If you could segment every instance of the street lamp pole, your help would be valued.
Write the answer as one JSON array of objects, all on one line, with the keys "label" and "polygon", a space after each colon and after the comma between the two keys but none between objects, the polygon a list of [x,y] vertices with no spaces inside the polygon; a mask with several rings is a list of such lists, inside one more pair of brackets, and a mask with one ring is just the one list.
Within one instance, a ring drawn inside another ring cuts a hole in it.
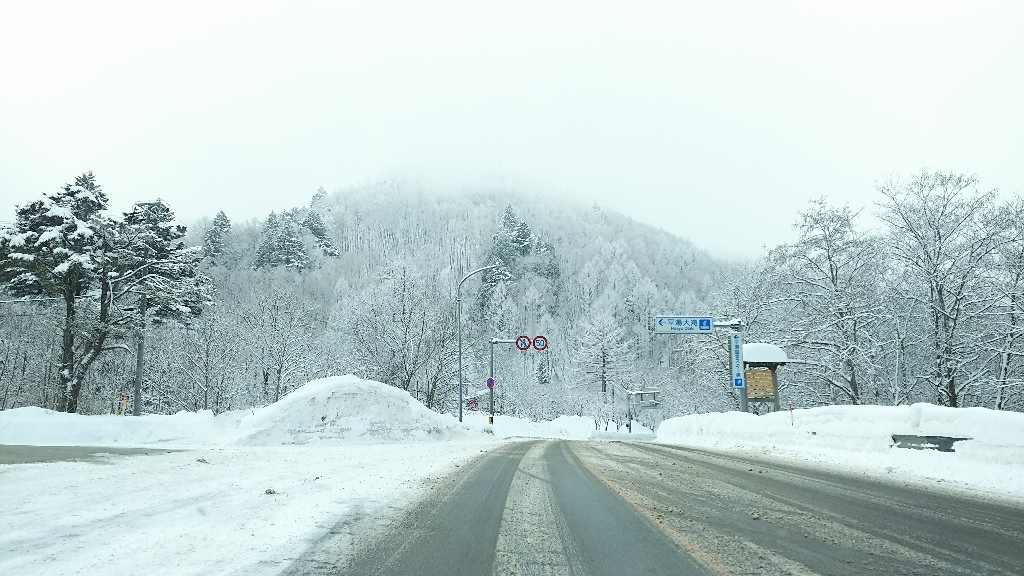
[{"label": "street lamp pole", "polygon": [[497,268],[496,264],[479,268],[465,275],[459,283],[457,289],[457,322],[458,344],[458,381],[459,387],[458,391],[459,405],[459,422],[463,421],[463,378],[462,355],[461,320],[461,288],[463,283],[472,276],[485,270]]}]

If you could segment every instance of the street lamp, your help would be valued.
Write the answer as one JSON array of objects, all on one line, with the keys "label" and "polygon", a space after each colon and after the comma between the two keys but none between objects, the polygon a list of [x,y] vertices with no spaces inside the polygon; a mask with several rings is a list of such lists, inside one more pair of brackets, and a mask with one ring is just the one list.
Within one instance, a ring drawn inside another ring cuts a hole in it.
[{"label": "street lamp", "polygon": [[499,268],[495,265],[492,265],[479,268],[465,275],[459,283],[457,289],[457,321],[458,343],[458,362],[459,384],[459,422],[462,422],[463,416],[463,382],[462,359],[461,319],[461,286],[467,279],[476,274],[489,269]]}]

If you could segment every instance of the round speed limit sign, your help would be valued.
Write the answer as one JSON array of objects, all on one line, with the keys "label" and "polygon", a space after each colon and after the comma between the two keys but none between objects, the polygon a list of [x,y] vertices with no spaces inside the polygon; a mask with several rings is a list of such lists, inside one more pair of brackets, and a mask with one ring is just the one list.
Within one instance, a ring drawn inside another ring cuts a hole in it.
[{"label": "round speed limit sign", "polygon": [[534,348],[538,351],[544,351],[548,345],[548,341],[546,337],[541,335],[537,335],[533,340],[533,344]]}]

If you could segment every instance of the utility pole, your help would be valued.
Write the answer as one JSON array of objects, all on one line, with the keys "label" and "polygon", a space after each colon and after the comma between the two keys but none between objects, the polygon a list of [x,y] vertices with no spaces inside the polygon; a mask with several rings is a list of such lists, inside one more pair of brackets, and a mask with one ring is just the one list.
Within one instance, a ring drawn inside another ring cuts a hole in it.
[{"label": "utility pole", "polygon": [[465,275],[459,283],[457,287],[457,323],[458,345],[458,400],[459,404],[458,417],[460,423],[463,419],[463,378],[462,355],[461,318],[461,289],[462,285],[467,279],[476,274],[490,269],[499,268],[495,265],[491,265],[476,269]]}]

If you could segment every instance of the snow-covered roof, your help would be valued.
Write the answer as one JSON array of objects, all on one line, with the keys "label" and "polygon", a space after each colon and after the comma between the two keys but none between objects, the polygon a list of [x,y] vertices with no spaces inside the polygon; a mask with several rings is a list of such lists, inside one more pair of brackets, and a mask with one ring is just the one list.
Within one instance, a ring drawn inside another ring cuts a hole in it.
[{"label": "snow-covered roof", "polygon": [[755,363],[774,363],[783,364],[789,362],[788,357],[784,350],[775,345],[767,343],[747,343],[743,345],[743,358],[744,362]]}]

